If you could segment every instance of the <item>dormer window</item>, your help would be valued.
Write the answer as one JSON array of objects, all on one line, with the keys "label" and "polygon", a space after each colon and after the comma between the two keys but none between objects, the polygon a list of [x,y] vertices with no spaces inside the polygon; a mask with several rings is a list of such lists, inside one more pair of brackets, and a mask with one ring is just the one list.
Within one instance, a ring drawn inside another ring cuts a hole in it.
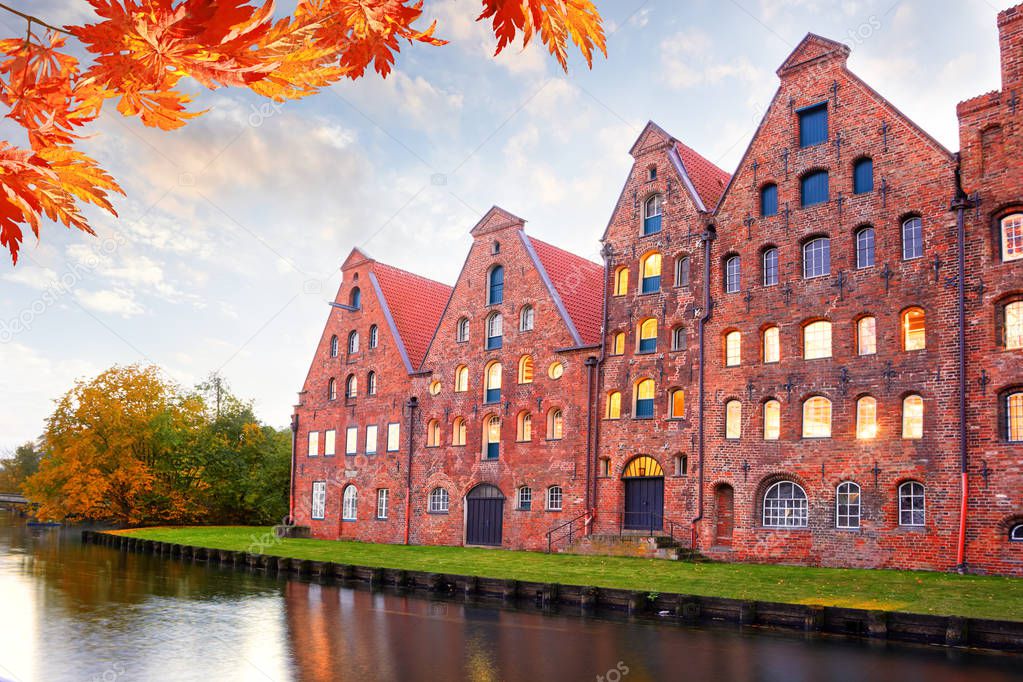
[{"label": "dormer window", "polygon": [[809,147],[828,141],[828,120],[827,103],[825,102],[804,108],[798,111],[799,123],[799,135],[800,147]]},{"label": "dormer window", "polygon": [[656,166],[651,165],[648,169],[648,181],[654,181],[657,177],[657,170]]},{"label": "dormer window", "polygon": [[647,198],[644,206],[643,235],[649,235],[661,232],[662,222],[662,200],[661,195],[657,194]]}]

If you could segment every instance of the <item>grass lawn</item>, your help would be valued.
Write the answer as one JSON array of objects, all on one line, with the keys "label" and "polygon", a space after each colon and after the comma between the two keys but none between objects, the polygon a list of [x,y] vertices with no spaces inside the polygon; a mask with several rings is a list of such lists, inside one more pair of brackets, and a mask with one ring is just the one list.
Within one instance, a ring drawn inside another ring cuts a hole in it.
[{"label": "grass lawn", "polygon": [[146,539],[197,546],[358,565],[532,581],[757,600],[1023,621],[1023,578],[957,575],[929,572],[819,568],[770,565],[678,562],[632,558],[583,556],[457,547],[409,546],[307,539],[275,539],[269,527],[173,527],[130,530],[121,533]]}]

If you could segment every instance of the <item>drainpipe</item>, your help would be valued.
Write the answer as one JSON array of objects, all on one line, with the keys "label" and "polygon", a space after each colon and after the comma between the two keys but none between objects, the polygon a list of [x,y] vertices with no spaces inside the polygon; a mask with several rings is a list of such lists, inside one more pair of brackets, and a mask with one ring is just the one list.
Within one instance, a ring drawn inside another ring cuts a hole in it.
[{"label": "drainpipe", "polygon": [[969,499],[968,470],[967,418],[966,407],[966,338],[965,325],[966,321],[965,304],[965,231],[964,222],[966,209],[972,206],[972,202],[962,187],[961,166],[961,157],[957,152],[955,174],[955,196],[950,206],[956,212],[957,246],[958,255],[957,259],[958,355],[958,392],[960,456],[961,502],[958,537],[956,570],[960,573],[967,573],[966,548],[966,538],[967,516]]},{"label": "drainpipe", "polygon": [[[596,382],[598,389],[602,384],[603,371],[606,358],[606,335],[608,331],[608,284],[610,276],[610,259],[612,255],[612,249],[609,244],[605,244],[601,251],[601,255],[604,262],[604,269],[602,307],[602,319],[600,353],[597,363],[597,369]],[[594,466],[591,484],[592,490],[590,513],[587,535],[592,531],[592,524],[595,519],[599,502],[597,475],[598,468]],[[594,434],[593,459],[598,458],[600,450],[600,424],[598,416],[595,425]],[[600,396],[599,389],[593,399],[599,401]],[[595,414],[600,414],[599,404],[595,410]]]},{"label": "drainpipe", "polygon": [[712,303],[710,294],[711,256],[711,245],[716,236],[716,230],[712,224],[708,224],[706,230],[699,236],[704,245],[703,262],[704,268],[703,279],[704,299],[701,314],[698,320],[699,369],[698,380],[698,513],[692,520],[692,549],[697,549],[697,524],[704,518],[704,472],[705,450],[705,325],[711,319]]},{"label": "drainpipe", "polygon": [[408,399],[406,404],[408,411],[408,448],[406,478],[406,491],[404,539],[404,544],[408,546],[410,539],[410,513],[412,501],[412,465],[414,449],[414,413],[418,405],[418,401],[417,397],[413,396]]},{"label": "drainpipe", "polygon": [[296,412],[292,417],[291,424],[292,435],[291,460],[290,488],[289,505],[289,525],[295,525],[294,513],[295,501],[296,460],[297,438],[297,434],[299,426],[299,417]]},{"label": "drainpipe", "polygon": [[588,512],[591,508],[591,484],[593,469],[593,437],[595,425],[594,420],[594,382],[596,369],[598,361],[596,356],[589,356],[584,363],[587,368],[587,429],[586,452],[586,485],[585,508]]}]

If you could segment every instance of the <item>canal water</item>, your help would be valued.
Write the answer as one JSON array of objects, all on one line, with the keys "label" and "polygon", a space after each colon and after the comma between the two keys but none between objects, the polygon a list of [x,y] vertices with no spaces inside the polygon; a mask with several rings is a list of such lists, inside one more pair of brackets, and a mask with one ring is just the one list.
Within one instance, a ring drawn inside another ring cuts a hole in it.
[{"label": "canal water", "polygon": [[350,680],[473,680],[641,682],[646,680],[867,681],[981,682],[1023,679],[1023,658],[950,652],[939,648],[901,647],[729,629],[699,629],[637,621],[517,610],[288,580],[81,544],[78,530],[26,528],[23,521],[0,511],[0,680],[87,681],[118,682],[132,680]]}]

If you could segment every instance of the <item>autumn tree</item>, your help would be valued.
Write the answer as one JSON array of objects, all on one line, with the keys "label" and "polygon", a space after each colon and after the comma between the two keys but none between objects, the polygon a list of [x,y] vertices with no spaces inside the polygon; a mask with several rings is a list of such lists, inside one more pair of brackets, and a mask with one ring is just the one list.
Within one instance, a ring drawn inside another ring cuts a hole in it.
[{"label": "autumn tree", "polygon": [[[438,26],[417,27],[423,13],[423,0],[300,0],[291,16],[275,17],[273,0],[87,0],[97,15],[94,23],[59,27],[0,2],[0,10],[15,14],[27,24],[24,34],[0,41],[0,103],[8,108],[7,118],[24,127],[30,148],[22,149],[0,141],[0,246],[6,246],[16,264],[26,225],[38,237],[43,218],[90,233],[94,232],[80,208],[90,203],[116,216],[110,195],[123,193],[116,181],[75,145],[111,99],[122,116],[139,118],[144,125],[169,130],[180,127],[203,112],[194,110],[191,98],[178,86],[187,78],[209,89],[239,86],[276,101],[306,97],[340,80],[362,78],[370,68],[386,78],[403,42],[439,46],[446,42],[436,36]],[[521,37],[523,47],[537,37],[566,70],[569,44],[574,43],[590,66],[595,50],[607,54],[601,20],[591,0],[484,0],[477,20],[491,23],[498,53]],[[77,41],[91,57],[85,65],[69,53],[67,40]]]}]

